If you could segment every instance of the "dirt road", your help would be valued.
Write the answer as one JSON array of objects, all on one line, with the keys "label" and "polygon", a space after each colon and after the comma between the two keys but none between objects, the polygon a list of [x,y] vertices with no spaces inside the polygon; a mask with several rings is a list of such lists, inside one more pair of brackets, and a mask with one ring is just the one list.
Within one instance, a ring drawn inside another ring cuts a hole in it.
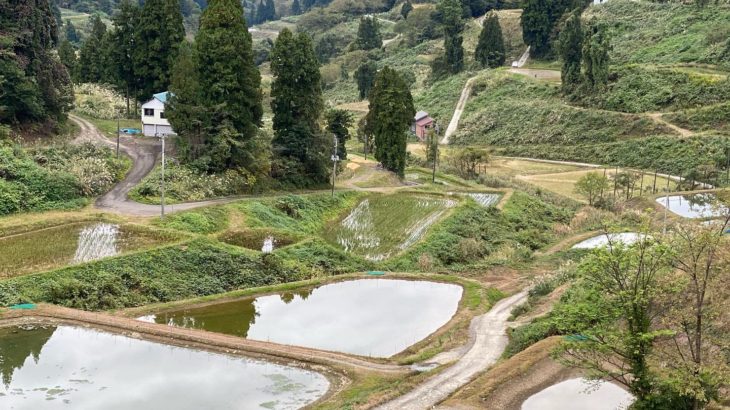
[{"label": "dirt road", "polygon": [[[160,206],[156,205],[141,204],[128,199],[129,192],[147,176],[154,168],[160,153],[160,147],[158,142],[154,140],[124,136],[120,138],[120,151],[132,159],[133,164],[125,179],[113,187],[109,192],[98,199],[95,206],[104,211],[133,216],[155,216],[160,214],[161,210]],[[75,115],[71,115],[68,117],[80,127],[80,132],[75,142],[88,142],[105,146],[116,149],[116,142],[104,137],[95,126],[88,121]],[[227,203],[236,200],[236,198],[224,198],[213,200],[178,204],[166,207],[166,213],[172,213],[212,205]]]},{"label": "dirt road", "polygon": [[453,365],[444,371],[429,379],[410,392],[378,407],[381,410],[421,410],[431,408],[447,398],[459,388],[470,382],[477,374],[485,370],[496,362],[501,355],[507,343],[506,329],[508,319],[513,308],[527,300],[527,291],[523,291],[497,303],[489,312],[473,319],[470,328],[470,340],[465,354]]},{"label": "dirt road", "polygon": [[445,145],[449,143],[450,137],[455,133],[458,128],[458,125],[466,104],[471,93],[471,90],[476,77],[471,77],[466,83],[463,89],[455,110],[451,120],[445,133],[443,138],[440,143]]}]

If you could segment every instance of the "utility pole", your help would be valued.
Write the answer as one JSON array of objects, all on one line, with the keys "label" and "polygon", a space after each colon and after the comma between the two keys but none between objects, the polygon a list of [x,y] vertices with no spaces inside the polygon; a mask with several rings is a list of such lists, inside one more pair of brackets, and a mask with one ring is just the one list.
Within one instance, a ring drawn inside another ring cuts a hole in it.
[{"label": "utility pole", "polygon": [[669,189],[671,177],[671,175],[667,175],[667,181],[666,194],[665,198],[666,198],[665,204],[664,215],[664,219],[663,234],[667,235],[666,234],[667,230],[667,217],[669,205]]},{"label": "utility pole", "polygon": [[116,157],[118,161],[120,154],[120,113],[118,109],[117,114],[117,124],[116,145]]},{"label": "utility pole", "polygon": [[166,135],[162,134],[159,138],[161,138],[162,145],[161,146],[161,205],[161,219],[164,219],[165,215],[165,139]]},{"label": "utility pole", "polygon": [[334,148],[333,153],[331,159],[333,163],[332,189],[332,197],[334,197],[337,166],[337,162],[339,161],[338,150],[338,141],[337,136],[333,134],[334,146]]}]

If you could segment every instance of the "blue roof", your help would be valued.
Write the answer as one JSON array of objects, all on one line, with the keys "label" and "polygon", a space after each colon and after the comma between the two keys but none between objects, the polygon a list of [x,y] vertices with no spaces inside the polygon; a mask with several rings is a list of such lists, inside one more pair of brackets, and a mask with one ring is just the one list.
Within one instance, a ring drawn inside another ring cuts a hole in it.
[{"label": "blue roof", "polygon": [[159,93],[153,95],[154,97],[155,98],[164,103],[166,103],[167,100],[169,95],[171,95],[172,94],[167,91]]}]

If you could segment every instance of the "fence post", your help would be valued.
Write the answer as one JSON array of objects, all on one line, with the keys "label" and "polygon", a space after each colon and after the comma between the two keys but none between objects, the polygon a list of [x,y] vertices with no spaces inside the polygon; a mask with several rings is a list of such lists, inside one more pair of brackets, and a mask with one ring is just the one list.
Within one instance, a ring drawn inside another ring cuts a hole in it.
[{"label": "fence post", "polygon": [[656,188],[657,176],[658,170],[655,169],[653,185],[652,192],[654,195],[656,192]]}]

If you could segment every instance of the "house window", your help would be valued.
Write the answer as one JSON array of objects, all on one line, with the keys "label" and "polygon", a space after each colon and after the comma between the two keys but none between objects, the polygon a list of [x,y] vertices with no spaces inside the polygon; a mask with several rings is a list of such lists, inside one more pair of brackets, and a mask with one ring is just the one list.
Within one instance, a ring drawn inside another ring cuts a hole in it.
[{"label": "house window", "polygon": [[164,111],[160,111],[160,117],[161,119],[165,119],[166,118],[165,115]]},{"label": "house window", "polygon": [[144,115],[147,116],[154,116],[154,109],[145,108],[144,111]]}]

